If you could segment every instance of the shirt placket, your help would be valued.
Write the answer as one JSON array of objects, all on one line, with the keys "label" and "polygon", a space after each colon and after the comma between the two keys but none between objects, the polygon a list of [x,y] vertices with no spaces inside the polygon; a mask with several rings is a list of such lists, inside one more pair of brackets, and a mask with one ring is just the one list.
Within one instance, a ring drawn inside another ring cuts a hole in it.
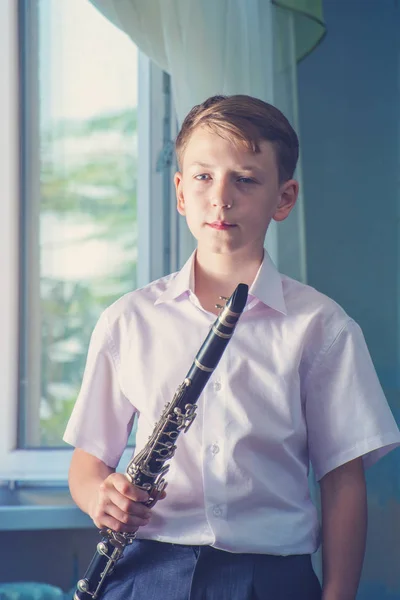
[{"label": "shirt placket", "polygon": [[225,478],[226,472],[226,446],[224,436],[224,420],[227,385],[227,374],[226,370],[228,347],[204,391],[203,416],[203,478],[204,502],[206,517],[216,539],[223,526],[222,522],[226,517],[227,512]]}]

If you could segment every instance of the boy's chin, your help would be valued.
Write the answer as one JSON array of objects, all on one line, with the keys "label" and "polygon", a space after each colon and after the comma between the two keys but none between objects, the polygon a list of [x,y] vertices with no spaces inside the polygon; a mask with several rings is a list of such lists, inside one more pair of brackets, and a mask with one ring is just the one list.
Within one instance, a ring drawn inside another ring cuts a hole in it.
[{"label": "boy's chin", "polygon": [[211,244],[209,240],[205,242],[201,239],[197,241],[197,247],[200,251],[208,254],[221,255],[230,255],[239,251],[240,253],[240,249],[237,245],[226,243],[217,242]]}]

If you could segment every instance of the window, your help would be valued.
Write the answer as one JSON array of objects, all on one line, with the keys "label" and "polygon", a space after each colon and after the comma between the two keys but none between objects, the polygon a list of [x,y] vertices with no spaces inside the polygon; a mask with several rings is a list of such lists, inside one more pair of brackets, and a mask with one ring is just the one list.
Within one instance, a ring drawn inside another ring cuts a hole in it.
[{"label": "window", "polygon": [[[170,108],[169,78],[139,53],[132,41],[104,18],[88,0],[21,0],[19,4],[19,37],[14,3],[9,3],[9,24],[16,35],[7,48],[10,79],[10,136],[17,137],[15,99],[19,96],[21,111],[19,118],[21,147],[19,160],[14,154],[14,166],[19,163],[19,194],[16,185],[6,198],[10,231],[17,228],[18,210],[12,200],[16,191],[21,199],[18,238],[9,234],[1,243],[4,251],[10,253],[9,273],[11,316],[9,331],[18,365],[10,369],[5,406],[5,418],[0,430],[4,434],[0,452],[0,478],[65,478],[71,452],[61,438],[80,387],[91,333],[102,310],[123,294],[174,268],[172,248],[177,247],[176,230],[170,209],[168,169],[156,171],[157,157],[169,135]],[[16,290],[18,265],[15,240],[19,238],[19,290]],[[14,58],[17,38],[19,42],[19,69]],[[16,70],[19,75],[19,86],[15,86]],[[14,341],[19,332],[18,350]]]}]

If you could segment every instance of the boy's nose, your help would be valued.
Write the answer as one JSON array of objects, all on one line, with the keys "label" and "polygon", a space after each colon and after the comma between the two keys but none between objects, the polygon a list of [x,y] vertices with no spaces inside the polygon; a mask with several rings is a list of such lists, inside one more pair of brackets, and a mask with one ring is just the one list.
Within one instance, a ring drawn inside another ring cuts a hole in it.
[{"label": "boy's nose", "polygon": [[231,201],[221,201],[215,200],[213,203],[214,206],[220,206],[223,208],[231,208],[232,206],[232,205]]},{"label": "boy's nose", "polygon": [[221,184],[215,188],[212,198],[212,202],[213,206],[217,207],[219,206],[223,208],[231,208],[233,203],[232,195],[227,184]]}]

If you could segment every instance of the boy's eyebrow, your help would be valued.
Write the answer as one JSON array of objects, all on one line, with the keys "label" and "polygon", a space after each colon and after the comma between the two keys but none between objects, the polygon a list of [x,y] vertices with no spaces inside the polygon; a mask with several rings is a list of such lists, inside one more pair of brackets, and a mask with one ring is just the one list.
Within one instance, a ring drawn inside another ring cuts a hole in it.
[{"label": "boy's eyebrow", "polygon": [[212,166],[205,163],[203,163],[199,161],[195,161],[188,166],[192,167],[195,166],[199,166],[203,168],[212,168]]},{"label": "boy's eyebrow", "polygon": [[[236,169],[232,169],[233,172],[242,171],[255,172],[259,172],[260,170],[258,167],[254,166],[241,166]],[[212,169],[216,167],[199,161],[195,161],[188,166],[191,167],[199,166],[203,168],[210,169]]]}]

